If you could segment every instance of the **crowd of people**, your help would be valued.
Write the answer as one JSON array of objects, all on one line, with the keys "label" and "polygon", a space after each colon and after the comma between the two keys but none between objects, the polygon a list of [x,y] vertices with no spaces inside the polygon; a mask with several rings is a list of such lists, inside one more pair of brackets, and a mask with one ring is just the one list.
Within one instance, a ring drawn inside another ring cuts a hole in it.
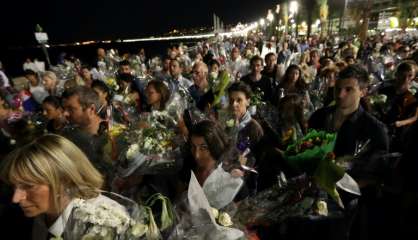
[{"label": "crowd of people", "polygon": [[[77,239],[69,221],[77,215],[68,216],[80,199],[93,204],[106,203],[112,208],[123,209],[121,204],[105,195],[103,191],[120,194],[140,206],[155,194],[161,194],[174,203],[175,221],[169,229],[159,222],[160,235],[147,234],[147,239],[192,239],[185,232],[184,217],[201,221],[203,214],[192,210],[203,201],[191,196],[197,192],[193,179],[197,180],[210,206],[221,210],[255,197],[280,183],[277,179],[300,177],[301,173],[287,162],[284,152],[313,129],[337,134],[333,152],[336,158],[350,156],[351,160],[344,170],[354,179],[360,190],[361,196],[339,189],[344,208],[338,208],[343,213],[341,228],[335,228],[332,239],[370,239],[382,236],[409,236],[416,232],[418,201],[418,148],[417,144],[418,94],[418,38],[410,34],[369,36],[363,43],[355,38],[330,37],[326,39],[285,37],[279,41],[268,41],[255,33],[245,37],[223,38],[218,36],[190,47],[182,45],[170,47],[164,56],[148,58],[143,48],[137,54],[119,53],[115,50],[98,48],[96,62],[89,65],[77,58],[61,59],[58,64],[45,71],[26,61],[22,72],[27,82],[18,88],[1,70],[0,75],[0,162],[2,166],[0,215],[2,227],[17,224],[26,230],[18,233],[12,232],[17,238],[52,239]],[[192,233],[204,239],[278,239],[311,233],[291,233],[268,223],[253,223],[240,228],[241,234],[216,227],[199,229]],[[185,216],[180,209],[184,199],[188,199],[189,213]],[[112,239],[138,239],[133,236],[121,238]],[[35,220],[22,219],[22,214]],[[161,209],[152,209],[161,215]]]}]

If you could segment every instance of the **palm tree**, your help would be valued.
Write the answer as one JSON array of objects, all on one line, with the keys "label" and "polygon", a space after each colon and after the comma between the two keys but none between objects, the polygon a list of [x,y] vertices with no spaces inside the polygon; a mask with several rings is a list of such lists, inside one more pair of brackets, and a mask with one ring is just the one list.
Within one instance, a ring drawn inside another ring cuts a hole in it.
[{"label": "palm tree", "polygon": [[371,11],[371,8],[373,0],[367,0],[367,4],[365,6],[364,11],[363,9],[362,20],[363,20],[360,29],[359,37],[361,42],[363,42],[365,41],[367,37],[367,33],[369,24],[369,19]]},{"label": "palm tree", "polygon": [[314,11],[313,10],[316,6],[316,1],[308,0],[302,0],[301,2],[306,9],[306,13],[307,31],[307,38],[309,38],[311,34],[312,30],[311,25],[312,27],[313,21],[313,15]]},{"label": "palm tree", "polygon": [[354,22],[355,27],[360,25],[359,33],[359,37],[363,42],[367,36],[368,27],[369,23],[369,18],[371,11],[371,7],[373,0],[367,0],[367,4],[364,4],[364,0],[355,0],[350,3],[350,7],[347,9],[347,13]]},{"label": "palm tree", "polygon": [[329,12],[328,11],[328,0],[318,0],[319,10],[320,21],[321,29],[321,35],[320,33],[321,38],[325,37],[326,33],[325,28],[326,28],[326,24],[328,17]]},{"label": "palm tree", "polygon": [[404,30],[407,28],[414,17],[418,16],[418,5],[417,1],[397,0],[397,4],[399,9],[398,15],[399,19],[399,24],[401,29]]}]

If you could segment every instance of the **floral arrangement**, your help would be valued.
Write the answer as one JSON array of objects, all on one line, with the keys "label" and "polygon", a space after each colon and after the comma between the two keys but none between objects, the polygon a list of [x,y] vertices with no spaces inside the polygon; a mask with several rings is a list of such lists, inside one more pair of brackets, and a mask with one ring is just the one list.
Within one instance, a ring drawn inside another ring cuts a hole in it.
[{"label": "floral arrangement", "polygon": [[375,105],[380,105],[385,104],[387,100],[387,96],[383,94],[375,94],[377,95],[373,95],[369,97],[369,100],[370,104],[374,105],[377,104]]},{"label": "floral arrangement", "polygon": [[267,104],[261,99],[263,99],[264,93],[260,88],[257,88],[253,93],[250,98],[250,105],[253,106],[261,106]]},{"label": "floral arrangement", "polygon": [[[172,226],[174,217],[172,207],[170,201],[165,197],[159,193],[152,196],[144,205],[139,207],[133,202],[131,208],[126,207],[107,201],[97,202],[75,198],[69,223],[64,234],[64,238],[70,237],[72,239],[92,240],[101,239],[116,239],[120,240],[131,239],[141,239],[144,237],[148,240],[152,240],[161,239],[161,234],[160,232]],[[151,207],[160,201],[161,203],[161,227],[157,226]]]},{"label": "floral arrangement", "polygon": [[[291,217],[309,217],[343,216],[342,208],[344,207],[337,191],[336,186],[349,186],[343,190],[353,190],[352,193],[358,192],[356,188],[348,189],[353,186],[357,185],[345,172],[343,168],[339,166],[340,159],[336,159],[333,151],[336,135],[322,131],[310,130],[306,136],[299,139],[293,144],[288,146],[285,152],[282,153],[283,157],[293,169],[297,171],[300,175],[292,178],[288,180],[282,172],[279,176],[277,184],[271,188],[263,191],[253,197],[240,202],[236,211],[237,213],[232,219],[244,228],[256,225],[267,225],[280,223]],[[340,182],[349,183],[349,184],[344,184]],[[353,182],[355,185],[349,185]]]},{"label": "floral arrangement", "polygon": [[168,127],[174,120],[169,116],[167,112],[162,112],[154,111],[152,114],[143,114],[139,123],[140,124],[134,124],[120,136],[123,138],[123,150],[120,156],[122,164],[122,176],[128,176],[140,166],[145,170],[150,170],[151,167],[168,167],[174,164],[177,154],[178,147],[174,140],[176,135],[172,128]]},{"label": "floral arrangement", "polygon": [[212,207],[211,210],[212,210],[212,214],[214,217],[217,223],[222,226],[229,227],[233,225],[232,219],[231,218],[229,214],[225,212],[220,211],[217,209]]},{"label": "floral arrangement", "polygon": [[164,125],[159,122],[154,120],[155,121],[148,121],[148,125],[143,128],[138,129],[134,131],[132,135],[130,135],[131,139],[129,139],[129,142],[132,142],[126,154],[127,159],[132,159],[139,151],[146,155],[164,155],[167,151],[171,151],[173,149],[172,140],[175,134],[171,129],[169,129]]},{"label": "floral arrangement", "polygon": [[117,91],[118,91],[120,87],[117,82],[115,78],[113,77],[107,77],[105,81],[106,85],[111,89],[116,92]]},{"label": "floral arrangement", "polygon": [[[321,131],[311,130],[306,136],[300,139],[295,143],[287,147],[286,152],[285,151],[286,156],[294,158],[312,158],[311,154],[304,151],[310,150],[314,150],[315,154],[321,147],[327,147],[322,150],[329,152],[329,149],[333,149],[333,142],[336,139],[336,135],[334,134],[323,132]],[[303,154],[304,155],[298,155]]]},{"label": "floral arrangement", "polygon": [[336,182],[344,176],[344,170],[336,164],[335,156],[332,152],[334,148],[336,138],[336,134],[327,133],[323,131],[310,130],[306,136],[300,139],[293,144],[288,146],[287,150],[285,151],[284,156],[287,161],[293,168],[302,173],[306,173],[307,175],[312,177],[316,184],[324,190],[335,200],[341,205],[342,205],[338,192],[336,190]]},{"label": "floral arrangement", "polygon": [[366,98],[371,107],[371,111],[373,115],[374,115],[378,118],[383,118],[389,110],[390,108],[390,104],[387,100],[387,95],[383,94],[372,94],[374,95],[370,95]]},{"label": "floral arrangement", "polygon": [[7,126],[6,130],[8,131],[11,136],[10,145],[17,145],[16,147],[26,144],[32,141],[38,137],[46,133],[46,123],[43,118],[42,114],[32,114],[25,112],[15,111],[17,112],[12,112],[6,120]]},{"label": "floral arrangement", "polygon": [[215,95],[213,104],[216,105],[220,104],[221,102],[222,97],[226,96],[225,95],[225,91],[230,81],[230,77],[227,71],[220,71],[218,76],[212,76],[211,74],[211,79],[212,87],[214,94]]},{"label": "floral arrangement", "polygon": [[321,189],[316,187],[307,175],[302,175],[291,179],[280,182],[271,188],[263,191],[251,198],[245,199],[238,204],[233,220],[241,228],[245,228],[249,229],[255,226],[263,225],[264,226],[279,224],[293,217],[301,217],[312,216],[316,217],[339,216],[343,215],[342,210],[331,206],[335,206],[335,202],[329,200]]},{"label": "floral arrangement", "polygon": [[[161,194],[160,193],[156,193],[148,199],[145,203],[147,207],[146,208],[148,212],[149,226],[153,228],[158,230],[163,231],[167,229],[173,225],[174,221],[174,214],[172,205],[169,199]],[[151,208],[156,203],[161,201],[160,229],[157,225],[156,223],[155,223]],[[156,235],[158,234],[154,234],[152,235]]]},{"label": "floral arrangement", "polygon": [[64,239],[69,235],[75,239],[89,240],[94,239],[138,239],[145,234],[148,229],[146,225],[140,219],[134,220],[123,207],[113,205],[108,202],[103,202],[99,204],[81,199],[74,200],[74,204],[70,219],[69,226],[65,227],[72,230],[68,233],[64,233]]}]

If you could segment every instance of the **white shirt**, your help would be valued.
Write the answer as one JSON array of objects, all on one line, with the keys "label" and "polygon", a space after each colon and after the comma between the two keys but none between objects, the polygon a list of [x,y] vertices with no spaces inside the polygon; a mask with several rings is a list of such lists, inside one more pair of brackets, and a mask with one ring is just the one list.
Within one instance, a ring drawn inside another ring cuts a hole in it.
[{"label": "white shirt", "polygon": [[40,85],[34,86],[30,85],[29,91],[30,91],[34,99],[40,104],[42,104],[43,100],[48,96],[49,96],[48,92],[45,90],[43,86],[39,84]]},{"label": "white shirt", "polygon": [[44,215],[39,216],[35,218],[33,225],[32,232],[32,239],[35,240],[44,240],[48,237],[48,232],[57,237],[61,236],[64,231],[66,224],[71,213],[74,205],[75,199],[73,199],[67,206],[62,213],[52,225],[48,228],[46,224],[46,216]]},{"label": "white shirt", "polygon": [[237,73],[240,73],[241,77],[247,75],[249,72],[249,63],[246,59],[242,59],[240,55],[235,61],[229,61],[228,66],[229,71],[232,75],[232,77],[234,81],[238,80],[240,79],[235,79],[237,75]]},{"label": "white shirt", "polygon": [[3,71],[0,70],[0,80],[1,78],[3,82],[3,86],[0,86],[1,87],[9,87],[10,85],[9,80],[6,75],[5,75]]}]

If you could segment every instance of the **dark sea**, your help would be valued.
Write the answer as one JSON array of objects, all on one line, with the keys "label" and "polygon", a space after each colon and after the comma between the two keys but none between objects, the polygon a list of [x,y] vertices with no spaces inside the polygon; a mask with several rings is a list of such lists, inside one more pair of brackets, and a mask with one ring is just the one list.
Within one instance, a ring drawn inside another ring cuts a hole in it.
[{"label": "dark sea", "polygon": [[[181,40],[159,41],[133,42],[122,42],[100,43],[95,43],[87,45],[65,46],[52,46],[47,48],[50,59],[52,65],[56,65],[61,53],[65,53],[69,56],[73,55],[84,63],[94,66],[97,48],[101,47],[107,50],[112,49],[117,49],[120,54],[127,53],[137,54],[141,48],[144,48],[148,58],[156,56],[160,56],[161,57],[167,54],[167,48],[174,46],[178,46],[181,42],[189,47],[196,45],[195,44],[200,40],[193,39],[189,40]],[[41,47],[12,47],[0,50],[0,60],[3,64],[6,74],[10,77],[15,77],[23,75],[23,64],[26,58],[37,59],[46,63],[45,56]]]}]

